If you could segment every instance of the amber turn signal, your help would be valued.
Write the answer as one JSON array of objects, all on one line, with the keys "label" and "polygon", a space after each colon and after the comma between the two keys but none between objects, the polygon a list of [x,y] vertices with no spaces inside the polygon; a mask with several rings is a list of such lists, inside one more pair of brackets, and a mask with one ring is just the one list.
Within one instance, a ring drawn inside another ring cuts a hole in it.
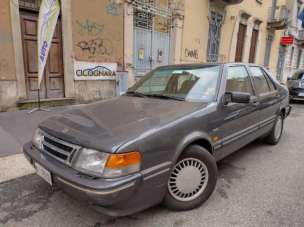
[{"label": "amber turn signal", "polygon": [[137,165],[141,163],[141,156],[139,152],[129,152],[131,153],[116,154],[112,154],[110,155],[106,164],[106,168],[115,169],[123,168],[132,165]]}]

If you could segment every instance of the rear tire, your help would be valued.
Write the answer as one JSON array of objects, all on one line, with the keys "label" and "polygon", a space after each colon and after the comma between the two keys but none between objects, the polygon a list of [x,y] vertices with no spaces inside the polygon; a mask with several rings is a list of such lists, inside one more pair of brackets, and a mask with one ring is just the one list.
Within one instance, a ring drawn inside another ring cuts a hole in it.
[{"label": "rear tire", "polygon": [[265,142],[271,145],[274,145],[278,144],[281,138],[284,126],[284,118],[282,114],[280,114],[276,119],[275,123],[269,135],[265,138]]},{"label": "rear tire", "polygon": [[199,206],[205,202],[210,196],[214,190],[216,185],[217,179],[217,168],[215,160],[213,156],[205,149],[200,146],[196,145],[192,145],[186,149],[186,150],[181,156],[171,171],[167,186],[167,192],[164,199],[164,205],[168,208],[172,210],[182,211],[187,210],[193,209]]}]

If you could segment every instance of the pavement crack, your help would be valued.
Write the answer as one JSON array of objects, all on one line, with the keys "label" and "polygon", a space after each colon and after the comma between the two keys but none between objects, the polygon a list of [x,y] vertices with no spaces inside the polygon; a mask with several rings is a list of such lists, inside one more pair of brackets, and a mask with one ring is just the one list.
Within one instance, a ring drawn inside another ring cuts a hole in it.
[{"label": "pavement crack", "polygon": [[1,191],[0,202],[0,224],[5,225],[11,221],[19,222],[23,220],[32,216],[38,212],[40,212],[48,208],[48,203],[53,193],[50,186],[41,180],[38,176],[34,175],[31,175],[23,177],[7,182],[3,183],[0,186]]}]

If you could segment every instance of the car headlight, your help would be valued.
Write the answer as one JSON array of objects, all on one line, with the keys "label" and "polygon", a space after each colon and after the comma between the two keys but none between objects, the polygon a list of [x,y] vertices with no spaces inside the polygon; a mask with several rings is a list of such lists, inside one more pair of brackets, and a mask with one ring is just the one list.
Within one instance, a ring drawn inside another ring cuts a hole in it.
[{"label": "car headlight", "polygon": [[108,154],[100,152],[95,150],[83,148],[84,149],[81,149],[80,153],[74,166],[75,169],[81,172],[91,175],[99,177],[101,177],[108,157]]},{"label": "car headlight", "polygon": [[139,152],[133,152],[121,154],[109,154],[90,149],[83,148],[80,153],[73,167],[77,170],[81,172],[92,176],[110,178],[124,176],[136,172],[140,170],[141,157]]},{"label": "car headlight", "polygon": [[43,132],[38,128],[34,133],[32,141],[35,147],[39,149],[42,149],[42,142],[44,138]]}]

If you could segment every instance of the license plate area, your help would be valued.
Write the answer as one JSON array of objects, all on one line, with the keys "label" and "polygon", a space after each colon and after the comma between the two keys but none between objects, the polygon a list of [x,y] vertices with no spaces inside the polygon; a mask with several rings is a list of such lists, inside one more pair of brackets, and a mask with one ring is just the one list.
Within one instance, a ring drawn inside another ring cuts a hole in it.
[{"label": "license plate area", "polygon": [[52,174],[47,170],[39,164],[37,163],[34,164],[36,171],[37,175],[38,175],[43,179],[49,184],[52,186],[53,184],[52,178]]},{"label": "license plate area", "polygon": [[304,97],[304,93],[299,93],[298,96],[303,97]]}]

